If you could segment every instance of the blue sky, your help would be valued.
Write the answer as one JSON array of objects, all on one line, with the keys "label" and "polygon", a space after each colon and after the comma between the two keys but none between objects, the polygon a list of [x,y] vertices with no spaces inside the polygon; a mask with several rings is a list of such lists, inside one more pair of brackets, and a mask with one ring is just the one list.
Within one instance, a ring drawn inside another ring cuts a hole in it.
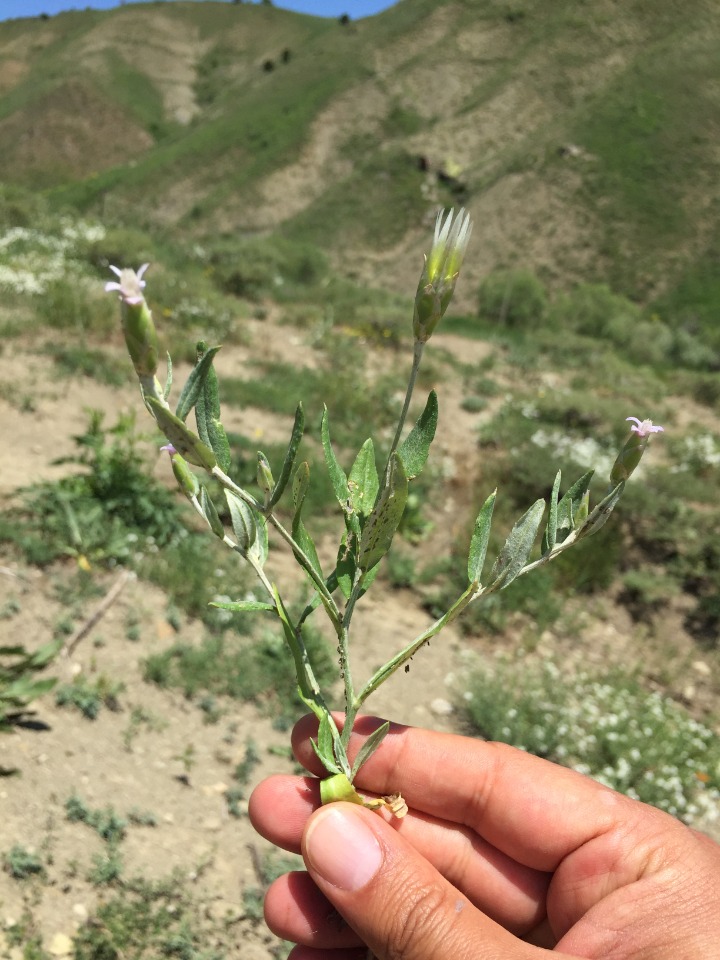
[{"label": "blue sky", "polygon": [[[356,19],[377,13],[394,5],[397,0],[274,0],[274,5],[284,9],[320,16],[336,17],[345,13]],[[0,20],[21,17],[33,17],[42,13],[53,14],[72,9],[83,9],[90,7],[97,9],[109,9],[119,5],[119,0],[0,0]]]}]

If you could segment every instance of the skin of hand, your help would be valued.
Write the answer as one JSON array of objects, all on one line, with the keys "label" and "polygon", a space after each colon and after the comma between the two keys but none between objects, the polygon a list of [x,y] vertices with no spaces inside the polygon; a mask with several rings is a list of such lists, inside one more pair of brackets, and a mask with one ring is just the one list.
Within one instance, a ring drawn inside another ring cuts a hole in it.
[{"label": "skin of hand", "polygon": [[[309,742],[317,733],[317,720],[305,716],[292,731],[295,756],[315,777],[272,776],[256,786],[248,808],[255,829],[276,845],[303,855],[307,869],[282,876],[267,890],[265,917],[272,932],[295,943],[290,960],[358,960],[371,954],[382,960],[535,960],[550,955],[608,960],[694,960],[720,957],[720,846],[663,812],[614,792],[587,777],[505,745],[393,724],[381,747],[359,771],[354,786],[369,797],[401,792],[411,810],[401,821],[348,802],[320,806],[317,776],[324,774]],[[382,720],[363,716],[356,721],[350,743],[350,758]]]}]

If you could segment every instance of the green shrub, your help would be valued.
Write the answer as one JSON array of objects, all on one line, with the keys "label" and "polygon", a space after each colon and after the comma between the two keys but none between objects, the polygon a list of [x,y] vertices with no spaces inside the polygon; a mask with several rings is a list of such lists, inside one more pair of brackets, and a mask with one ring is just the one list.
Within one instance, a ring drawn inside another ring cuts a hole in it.
[{"label": "green shrub", "polygon": [[606,284],[580,284],[571,291],[557,298],[550,311],[550,321],[552,325],[564,330],[568,329],[594,337],[606,337],[609,327],[614,324],[619,330],[623,325],[630,327],[639,320],[640,308],[624,297],[613,293]]},{"label": "green shrub", "polygon": [[531,271],[522,269],[494,271],[481,282],[479,293],[479,312],[481,317],[512,328],[525,329],[532,329],[540,325],[546,314],[548,307],[548,298],[543,284]]},{"label": "green shrub", "polygon": [[15,879],[20,880],[27,879],[32,876],[42,876],[46,872],[41,860],[37,855],[16,843],[3,858],[3,867],[8,874]]},{"label": "green shrub", "polygon": [[62,556],[84,557],[92,563],[137,562],[138,555],[175,542],[187,532],[180,519],[181,514],[175,496],[149,476],[144,458],[138,450],[132,418],[121,418],[116,425],[108,430],[103,427],[103,414],[92,411],[86,432],[74,438],[80,452],[59,462],[82,467],[84,472],[29,487],[21,495],[21,508],[0,514],[0,540],[16,543],[31,564],[47,564]]},{"label": "green shrub", "polygon": [[70,683],[59,686],[55,692],[57,706],[71,706],[79,710],[86,719],[96,719],[102,706],[112,711],[120,711],[119,694],[124,690],[124,684],[118,681],[114,681],[103,675],[92,681],[88,679],[81,674]]}]

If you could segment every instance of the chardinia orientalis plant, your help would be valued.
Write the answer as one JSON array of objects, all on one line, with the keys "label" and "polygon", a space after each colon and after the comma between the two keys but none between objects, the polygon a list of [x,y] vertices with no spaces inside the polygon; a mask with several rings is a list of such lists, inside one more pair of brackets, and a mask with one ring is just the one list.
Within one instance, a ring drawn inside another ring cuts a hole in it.
[{"label": "chardinia orientalis plant", "polygon": [[[403,515],[410,485],[425,465],[438,422],[438,400],[432,390],[418,420],[406,434],[404,428],[424,349],[451,300],[473,226],[467,212],[438,214],[431,249],[425,261],[415,297],[413,321],[414,351],[405,399],[386,462],[378,471],[372,438],[365,441],[347,473],[339,463],[331,442],[328,411],[322,413],[321,436],[325,460],[343,524],[334,570],[323,572],[313,540],[301,517],[310,479],[308,462],[296,463],[305,423],[302,403],[298,404],[288,448],[276,480],[265,454],[257,452],[259,495],[243,488],[230,477],[230,448],[220,417],[218,382],[212,363],[220,347],[198,343],[197,361],[172,411],[169,401],[173,369],[168,356],[166,385],[158,381],[159,346],[151,312],[144,296],[146,263],[137,270],[112,268],[118,279],[106,284],[106,290],[119,292],[124,337],[139,381],[145,405],[166,438],[174,475],[183,493],[218,538],[250,564],[263,587],[265,598],[215,604],[231,611],[267,611],[278,619],[294,661],[300,697],[319,720],[319,733],[312,745],[328,775],[320,784],[323,803],[342,798],[374,807],[386,806],[399,817],[408,810],[399,796],[366,801],[351,786],[357,771],[381,744],[390,724],[385,723],[370,736],[351,765],[346,752],[354,719],[370,695],[469,605],[509,586],[516,578],[546,564],[603,526],[622,494],[626,482],[644,454],[650,435],[664,428],[631,416],[632,428],[614,464],[607,493],[591,510],[589,500],[591,469],[560,495],[561,473],[557,472],[548,504],[540,498],[515,523],[492,566],[485,568],[496,490],[487,497],[477,517],[471,537],[467,568],[467,586],[443,616],[396,653],[363,684],[356,687],[350,660],[350,630],[355,607],[374,580]],[[345,723],[339,731],[315,676],[303,639],[303,626],[319,607],[323,608],[337,637],[340,675],[344,686]],[[291,617],[279,589],[265,574],[270,529],[287,544],[312,585],[314,596],[297,618]],[[214,478],[223,487],[233,533],[227,531],[207,490],[190,465]],[[275,512],[278,504],[289,487],[293,515],[288,529]],[[544,517],[545,523],[539,559],[528,561]],[[197,433],[186,424],[194,409]]]}]

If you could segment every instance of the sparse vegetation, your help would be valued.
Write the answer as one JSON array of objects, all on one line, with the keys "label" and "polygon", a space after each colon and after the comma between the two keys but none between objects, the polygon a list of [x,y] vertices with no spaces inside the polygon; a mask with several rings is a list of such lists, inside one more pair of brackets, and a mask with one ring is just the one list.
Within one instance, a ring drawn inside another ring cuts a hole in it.
[{"label": "sparse vegetation", "polygon": [[[321,544],[328,495],[316,425],[327,402],[341,459],[364,438],[368,421],[386,426],[399,402],[396,350],[406,339],[421,236],[439,204],[467,203],[477,223],[457,313],[441,327],[459,339],[424,371],[423,389],[438,388],[441,430],[458,417],[474,431],[463,449],[449,447],[430,467],[447,496],[434,511],[410,509],[382,579],[435,614],[461,585],[471,518],[497,483],[496,536],[529,501],[548,494],[558,458],[566,476],[594,464],[598,494],[627,415],[651,415],[667,427],[637,490],[629,489],[612,525],[579,548],[580,570],[559,562],[461,618],[462,645],[484,655],[492,646],[525,657],[468,682],[467,716],[476,731],[563,761],[706,828],[718,807],[717,702],[720,641],[720,431],[720,292],[717,220],[718,26],[702,0],[635,0],[578,16],[574,0],[540,4],[468,0],[412,0],[362,22],[307,17],[237,2],[131,5],[0,23],[0,48],[9,64],[0,99],[5,134],[0,152],[0,401],[6,412],[5,462],[14,466],[29,417],[44,428],[17,474],[4,474],[0,521],[0,633],[0,726],[24,747],[0,773],[10,800],[31,780],[14,774],[82,766],[80,752],[46,756],[43,739],[67,728],[91,737],[108,724],[107,767],[87,771],[96,808],[73,794],[38,785],[20,843],[1,851],[6,881],[23,895],[73,888],[64,910],[81,898],[82,884],[101,885],[102,900],[72,937],[74,960],[217,960],[238,952],[261,919],[263,890],[295,861],[259,855],[233,910],[201,900],[212,856],[160,881],[134,880],[133,830],[170,851],[178,806],[198,797],[213,815],[193,826],[213,846],[217,819],[244,838],[246,800],[268,744],[249,740],[242,723],[209,763],[204,738],[238,715],[238,698],[285,728],[300,711],[284,641],[207,602],[249,596],[251,579],[179,509],[160,469],[149,475],[158,448],[127,417],[75,419],[76,444],[60,479],[32,483],[35,467],[56,459],[55,434],[69,429],[48,414],[48,398],[63,412],[64,393],[80,384],[88,406],[126,409],[128,376],[116,324],[117,304],[101,290],[110,266],[152,265],[154,308],[176,365],[193,360],[198,337],[253,351],[221,380],[236,477],[253,489],[259,445],[276,472],[285,452],[272,427],[305,400],[311,484],[303,515]],[[631,677],[610,668],[629,651],[610,651],[607,673],[529,666],[543,635],[583,651],[588,627],[607,615],[628,626],[642,670]],[[56,687],[54,657],[102,597],[118,565],[138,572],[143,601],[124,604],[74,654],[84,671]],[[4,936],[23,960],[49,960],[47,918],[28,901]],[[103,850],[51,862],[52,816],[69,832]],[[329,676],[332,651],[311,630],[307,638],[317,674]],[[155,797],[108,802],[145,777],[164,784]],[[490,345],[484,361],[468,360],[473,339]],[[430,77],[423,45],[429,28],[436,55]],[[443,650],[442,673],[455,668],[453,643]],[[450,561],[438,562],[436,543],[453,545]],[[291,769],[286,747],[273,748],[283,769]],[[367,346],[365,368],[357,368],[358,343]],[[246,411],[260,409],[263,437]],[[279,338],[298,346],[281,354]],[[284,950],[265,938],[268,955]]]}]

